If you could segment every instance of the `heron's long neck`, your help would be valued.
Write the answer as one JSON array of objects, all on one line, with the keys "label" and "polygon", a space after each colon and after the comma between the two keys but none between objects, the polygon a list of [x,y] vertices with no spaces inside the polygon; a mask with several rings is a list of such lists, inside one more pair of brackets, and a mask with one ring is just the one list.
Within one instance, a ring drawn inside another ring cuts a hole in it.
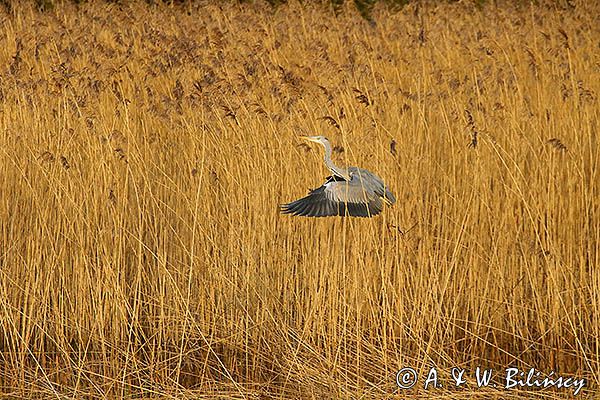
[{"label": "heron's long neck", "polygon": [[346,169],[338,167],[331,161],[332,150],[329,142],[325,141],[323,144],[325,149],[325,153],[324,160],[326,165],[334,174],[347,180],[351,179],[350,178]]}]

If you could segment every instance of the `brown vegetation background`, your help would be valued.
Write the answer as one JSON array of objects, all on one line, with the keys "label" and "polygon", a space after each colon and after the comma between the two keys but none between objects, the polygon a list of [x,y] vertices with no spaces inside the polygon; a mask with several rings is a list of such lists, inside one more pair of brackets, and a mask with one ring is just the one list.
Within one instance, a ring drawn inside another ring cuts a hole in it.
[{"label": "brown vegetation background", "polygon": [[[451,367],[530,368],[588,379],[588,395],[593,396],[600,371],[600,188],[599,181],[600,8],[591,1],[548,7],[533,4],[415,3],[396,11],[376,4],[371,25],[349,4],[338,17],[324,6],[217,3],[150,6],[144,3],[59,4],[43,12],[25,4],[0,12],[0,396],[7,398],[326,398],[485,397],[520,398],[540,395],[538,390],[477,389],[471,378],[465,388],[424,391],[421,383],[404,393],[395,385],[395,373],[409,365],[423,374],[436,365],[447,383]],[[374,219],[296,218],[278,214],[278,205],[302,196],[326,177],[319,147],[300,145],[301,134],[324,134],[336,145],[336,163],[368,168],[387,180],[399,202]],[[544,390],[548,398],[569,398],[572,390]]]}]

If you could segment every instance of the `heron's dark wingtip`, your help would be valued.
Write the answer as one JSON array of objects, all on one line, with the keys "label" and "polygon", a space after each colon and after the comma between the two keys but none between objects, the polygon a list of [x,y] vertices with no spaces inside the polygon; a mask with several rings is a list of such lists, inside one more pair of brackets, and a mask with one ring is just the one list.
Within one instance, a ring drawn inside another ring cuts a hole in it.
[{"label": "heron's dark wingtip", "polygon": [[301,204],[296,202],[291,202],[293,203],[281,204],[280,203],[279,209],[281,214],[302,215]]},{"label": "heron's dark wingtip", "polygon": [[290,203],[286,203],[288,204],[280,204],[279,207],[279,212],[283,214],[289,214],[294,212],[290,209]]},{"label": "heron's dark wingtip", "polygon": [[281,214],[287,214],[296,216],[315,217],[337,216],[340,217],[351,217],[370,218],[380,214],[381,209],[377,207],[371,207],[367,204],[345,203],[340,203],[337,210],[333,210],[325,206],[314,209],[311,204],[304,201],[306,199],[301,199],[293,202],[279,205],[279,210]]},{"label": "heron's dark wingtip", "polygon": [[304,198],[299,200],[285,204],[280,204],[279,209],[281,214],[288,214],[296,216],[314,217],[318,217],[325,216],[320,214],[313,209],[310,203],[306,202]]},{"label": "heron's dark wingtip", "polygon": [[391,205],[395,204],[397,200],[393,193],[391,191],[387,190],[386,189],[385,195],[385,199],[388,204]]}]

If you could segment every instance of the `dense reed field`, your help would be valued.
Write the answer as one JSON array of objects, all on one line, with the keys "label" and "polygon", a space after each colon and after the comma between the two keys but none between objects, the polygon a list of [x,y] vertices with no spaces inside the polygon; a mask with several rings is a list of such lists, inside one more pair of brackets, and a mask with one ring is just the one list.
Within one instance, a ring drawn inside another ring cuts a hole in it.
[{"label": "dense reed field", "polygon": [[[349,4],[338,16],[326,7],[292,2],[274,9],[262,3],[184,4],[179,6],[93,3],[60,5],[42,11],[24,4],[0,11],[0,394],[4,398],[426,398],[572,398],[572,389],[477,388],[471,373],[477,366],[502,370],[508,366],[588,379],[581,396],[594,396],[600,374],[600,7],[588,2],[560,6],[536,4],[417,3],[395,10],[375,6],[372,26]],[[320,147],[302,144],[299,135],[324,134],[335,144],[335,162],[370,169],[386,180],[399,201],[376,218],[301,218],[278,214],[278,205],[303,196],[327,177]],[[411,366],[419,372],[419,385],[402,392],[396,384],[396,371]],[[468,369],[469,383],[458,389],[447,383],[452,366]],[[441,389],[423,390],[423,379],[433,365],[440,371]]]}]

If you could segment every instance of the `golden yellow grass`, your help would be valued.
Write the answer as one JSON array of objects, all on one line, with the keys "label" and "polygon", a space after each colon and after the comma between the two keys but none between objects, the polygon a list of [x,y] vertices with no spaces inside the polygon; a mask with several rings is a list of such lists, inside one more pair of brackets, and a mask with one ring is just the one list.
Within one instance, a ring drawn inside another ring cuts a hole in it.
[{"label": "golden yellow grass", "polygon": [[[0,393],[2,397],[97,398],[375,398],[570,397],[572,390],[477,390],[472,379],[466,388],[425,391],[421,385],[404,393],[395,386],[395,372],[409,365],[423,372],[436,365],[446,380],[452,367],[529,368],[587,378],[591,395],[600,374],[600,143],[598,135],[600,112],[600,9],[594,5],[477,7],[464,3],[408,6],[398,12],[375,7],[376,28],[371,27],[350,6],[337,18],[328,9],[294,3],[273,9],[260,4],[216,4],[150,7],[142,3],[61,5],[42,13],[25,5],[0,13]],[[300,218],[278,215],[278,205],[303,196],[327,175],[320,148],[301,145],[298,135],[324,134],[337,146],[336,163],[369,168],[387,181],[399,202],[373,219]]]}]

